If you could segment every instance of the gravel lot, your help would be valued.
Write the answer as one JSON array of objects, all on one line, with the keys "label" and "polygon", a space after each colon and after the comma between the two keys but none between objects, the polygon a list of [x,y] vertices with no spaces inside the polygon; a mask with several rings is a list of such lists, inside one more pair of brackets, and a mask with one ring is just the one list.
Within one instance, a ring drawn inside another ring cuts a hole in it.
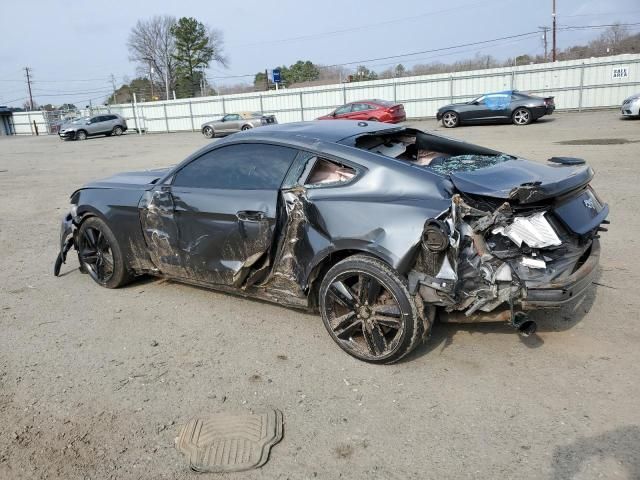
[{"label": "gravel lot", "polygon": [[[640,121],[621,120],[617,111],[559,114],[523,128],[509,125],[457,128],[444,134],[542,161],[553,155],[583,156],[597,172],[593,186],[611,206],[610,231],[603,234],[599,283],[579,305],[538,316],[539,334],[524,340],[506,326],[436,325],[431,339],[397,366],[375,366],[357,361],[341,351],[330,338],[318,317],[268,304],[154,279],[145,279],[119,290],[101,289],[77,270],[77,259],[72,254],[61,278],[52,277],[52,269],[58,246],[59,218],[67,211],[69,194],[84,182],[120,171],[159,167],[177,162],[208,141],[196,133],[98,138],[80,142],[63,142],[54,137],[0,139],[0,272],[0,478],[184,479],[196,477],[172,444],[178,428],[192,416],[276,407],[285,413],[285,436],[261,470],[202,478],[323,478],[424,479],[463,478],[640,479],[640,308],[639,272],[640,226]],[[558,142],[619,138],[604,145],[567,145]],[[415,124],[428,129],[436,129],[435,119]]]}]

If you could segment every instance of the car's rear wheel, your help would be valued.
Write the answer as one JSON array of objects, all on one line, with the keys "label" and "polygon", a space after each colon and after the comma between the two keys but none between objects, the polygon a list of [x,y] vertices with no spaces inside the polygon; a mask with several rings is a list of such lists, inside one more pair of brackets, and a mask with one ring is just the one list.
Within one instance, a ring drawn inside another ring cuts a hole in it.
[{"label": "car's rear wheel", "polygon": [[517,108],[512,115],[512,122],[516,125],[526,125],[532,122],[532,116],[530,110],[526,108]]},{"label": "car's rear wheel", "polygon": [[75,137],[76,140],[86,140],[87,136],[87,134],[84,130],[80,130],[76,132]]},{"label": "car's rear wheel", "polygon": [[245,125],[243,126],[242,126],[241,130],[244,131],[251,129],[253,127],[250,125]]},{"label": "car's rear wheel", "polygon": [[373,363],[392,363],[400,359],[416,347],[423,337],[424,325],[418,315],[416,306],[411,297],[405,280],[396,272],[382,261],[368,255],[354,255],[338,263],[329,270],[322,281],[319,294],[320,310],[324,324],[334,341],[345,351],[356,358]]},{"label": "car's rear wheel", "polygon": [[458,126],[459,122],[459,116],[456,112],[450,111],[448,111],[443,114],[442,119],[442,123],[445,128],[453,128]]},{"label": "car's rear wheel", "polygon": [[373,122],[377,122],[380,120],[376,119],[378,118],[372,117],[368,119],[368,121]]},{"label": "car's rear wheel", "polygon": [[112,131],[112,134],[116,136],[118,136],[122,135],[123,131],[122,127],[120,126],[115,126]]},{"label": "car's rear wheel", "polygon": [[129,282],[132,277],[126,266],[122,251],[113,233],[103,220],[97,217],[90,217],[82,223],[77,233],[76,242],[81,270],[89,274],[94,281],[105,288],[117,288]]},{"label": "car's rear wheel", "polygon": [[214,134],[214,132],[212,128],[208,126],[205,126],[202,131],[203,135],[207,138],[213,138]]}]

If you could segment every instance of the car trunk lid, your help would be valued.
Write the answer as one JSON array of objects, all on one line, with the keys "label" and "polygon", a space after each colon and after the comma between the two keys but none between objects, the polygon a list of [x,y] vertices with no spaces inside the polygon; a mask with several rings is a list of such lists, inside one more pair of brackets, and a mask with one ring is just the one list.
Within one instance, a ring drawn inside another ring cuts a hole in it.
[{"label": "car trunk lid", "polygon": [[468,194],[499,199],[511,200],[521,204],[531,203],[560,196],[587,185],[594,175],[593,170],[586,164],[571,165],[561,164],[544,164],[521,159],[511,159],[474,170],[453,171],[449,175],[455,187],[460,191]]}]

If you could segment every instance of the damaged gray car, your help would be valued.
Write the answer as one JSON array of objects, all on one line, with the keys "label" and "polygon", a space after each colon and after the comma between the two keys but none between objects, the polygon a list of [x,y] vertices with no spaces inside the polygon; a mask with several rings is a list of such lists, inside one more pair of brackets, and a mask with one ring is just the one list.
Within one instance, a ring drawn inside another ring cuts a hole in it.
[{"label": "damaged gray car", "polygon": [[172,169],[119,174],[87,185],[71,194],[71,211],[63,218],[59,252],[54,271],[57,276],[71,248],[77,251],[81,270],[102,286],[115,289],[146,273],[319,313],[330,335],[343,350],[361,360],[390,364],[406,355],[428,336],[436,318],[446,322],[507,322],[524,335],[535,332],[535,324],[526,314],[532,309],[555,308],[584,294],[596,273],[600,252],[599,238],[609,210],[589,184],[595,173],[582,159],[555,156],[543,164],[407,127],[352,121],[318,122],[279,125],[238,133],[198,151]]}]

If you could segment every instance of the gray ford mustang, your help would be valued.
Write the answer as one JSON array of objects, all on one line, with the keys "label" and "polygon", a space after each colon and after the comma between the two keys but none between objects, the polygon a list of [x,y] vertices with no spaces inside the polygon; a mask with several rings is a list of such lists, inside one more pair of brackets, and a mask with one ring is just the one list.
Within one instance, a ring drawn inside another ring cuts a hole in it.
[{"label": "gray ford mustang", "polygon": [[595,172],[580,159],[557,156],[540,163],[406,127],[355,121],[322,121],[278,125],[238,133],[199,150],[174,168],[120,174],[88,184],[71,194],[71,209],[62,222],[59,253],[53,272],[58,275],[70,249],[76,249],[81,270],[103,287],[116,288],[145,273],[319,312],[332,339],[349,354],[366,361],[389,364],[403,357],[430,333],[436,314],[445,322],[506,322],[525,335],[536,330],[526,311],[538,308],[552,308],[580,297],[592,283],[600,255],[598,236],[609,210],[589,185]]},{"label": "gray ford mustang", "polygon": [[468,102],[462,103],[445,105],[439,109],[436,116],[437,120],[441,120],[444,127],[451,128],[464,124],[506,123],[511,122],[517,125],[527,125],[545,115],[551,115],[555,109],[554,97],[539,97],[516,91],[504,91],[480,96]]},{"label": "gray ford mustang", "polygon": [[227,135],[238,132],[265,125],[277,124],[277,118],[273,115],[264,115],[259,112],[242,112],[238,113],[230,113],[225,115],[218,119],[204,123],[201,127],[201,131],[205,137],[212,138],[218,135]]}]

